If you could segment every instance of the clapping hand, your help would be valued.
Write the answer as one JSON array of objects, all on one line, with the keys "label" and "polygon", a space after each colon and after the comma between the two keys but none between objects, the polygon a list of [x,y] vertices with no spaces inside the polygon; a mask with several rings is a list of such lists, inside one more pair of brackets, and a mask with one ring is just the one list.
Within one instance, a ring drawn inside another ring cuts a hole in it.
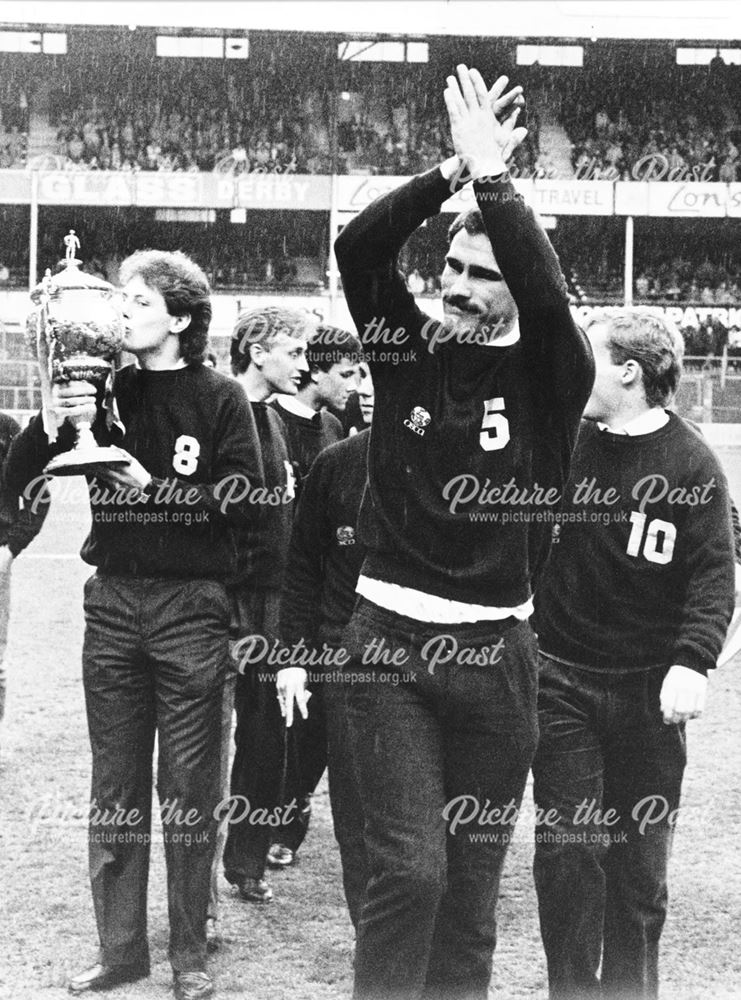
[{"label": "clapping hand", "polygon": [[[489,92],[479,72],[459,64],[457,68],[458,80],[452,76],[448,77],[444,97],[450,120],[452,141],[456,153],[474,179],[499,175],[506,171],[506,160],[527,135],[527,129],[516,126],[521,106],[521,88],[516,88],[504,95],[507,78],[502,76]],[[514,105],[511,112],[505,116],[505,112]],[[501,122],[497,116],[504,117]]]},{"label": "clapping hand", "polygon": [[505,93],[505,89],[509,81],[508,76],[502,75],[495,82],[488,92],[490,107],[500,123],[504,123],[514,110],[518,108],[518,114],[525,106],[525,100],[522,87],[518,85]]}]

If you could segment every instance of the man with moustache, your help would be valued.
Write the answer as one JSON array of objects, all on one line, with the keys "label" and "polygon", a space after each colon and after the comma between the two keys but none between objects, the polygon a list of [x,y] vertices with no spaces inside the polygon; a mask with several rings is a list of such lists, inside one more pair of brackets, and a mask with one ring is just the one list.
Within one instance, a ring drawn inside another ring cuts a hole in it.
[{"label": "man with moustache", "polygon": [[51,456],[72,446],[75,434],[69,420],[97,413],[94,429],[100,442],[120,445],[125,463],[119,467],[100,466],[88,475],[93,526],[80,554],[97,570],[85,585],[83,679],[92,756],[89,866],[100,948],[97,963],[69,980],[71,993],[96,992],[148,976],[147,901],[154,740],[158,741],[157,781],[165,846],[170,924],[169,954],[177,1000],[201,1000],[215,991],[206,967],[206,920],[219,791],[218,772],[222,692],[229,655],[230,600],[225,585],[235,570],[234,530],[255,520],[251,496],[262,484],[262,464],[252,411],[239,385],[204,365],[211,314],[210,289],[204,273],[186,254],[152,250],[135,253],[122,263],[124,347],[138,362],[117,372],[113,392],[114,405],[97,412],[94,386],[84,381],[54,386],[55,411],[61,425],[58,443],[50,447],[40,415],[13,441],[6,466],[7,483],[18,493],[41,472]]},{"label": "man with moustache", "polygon": [[[356,1000],[409,1000],[426,997],[485,1000],[491,974],[498,886],[511,826],[481,842],[446,829],[446,803],[462,795],[472,796],[484,809],[520,802],[536,743],[536,640],[529,624],[533,579],[547,552],[550,534],[539,521],[499,524],[475,501],[454,515],[444,501],[445,484],[463,471],[502,484],[513,478],[523,487],[538,482],[562,490],[593,372],[588,344],[572,320],[565,281],[546,235],[509,180],[505,161],[527,132],[516,126],[518,89],[503,96],[505,77],[488,93],[479,73],[460,66],[444,92],[456,156],[374,202],[346,226],[335,245],[347,301],[361,338],[371,330],[375,338],[369,358],[377,398],[368,456],[368,482],[359,517],[359,540],[369,549],[357,586],[360,597],[343,640],[352,659],[345,669],[349,729],[363,810],[370,877],[358,924],[354,990]],[[472,178],[477,207],[454,220],[441,284],[445,321],[438,325],[419,310],[398,269],[397,256],[407,237],[448,199],[463,176]],[[475,658],[485,647],[504,645],[496,664],[438,664],[431,672],[421,650],[441,634]],[[402,663],[386,662],[368,682],[367,652],[380,637]],[[377,337],[385,329],[403,332],[393,345],[414,360],[394,361]]]},{"label": "man with moustache", "polygon": [[720,463],[695,428],[665,408],[675,394],[682,369],[678,342],[660,318],[637,309],[593,316],[587,331],[595,357],[596,377],[574,454],[557,539],[536,593],[536,624],[540,641],[539,745],[533,766],[535,800],[541,814],[554,820],[536,828],[535,878],[551,1000],[649,1000],[658,996],[658,949],[667,909],[667,870],[686,757],[685,722],[703,714],[708,672],[715,666],[734,607],[734,545],[729,495]]}]

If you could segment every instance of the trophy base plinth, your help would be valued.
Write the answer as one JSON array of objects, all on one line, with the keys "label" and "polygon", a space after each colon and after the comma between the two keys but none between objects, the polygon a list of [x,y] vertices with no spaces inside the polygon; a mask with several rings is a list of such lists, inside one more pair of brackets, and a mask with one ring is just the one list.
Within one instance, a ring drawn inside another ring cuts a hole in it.
[{"label": "trophy base plinth", "polygon": [[130,459],[122,450],[115,446],[74,449],[60,454],[51,459],[44,469],[45,474],[56,476],[70,476],[92,474],[102,465],[112,468],[124,467],[129,463]]}]

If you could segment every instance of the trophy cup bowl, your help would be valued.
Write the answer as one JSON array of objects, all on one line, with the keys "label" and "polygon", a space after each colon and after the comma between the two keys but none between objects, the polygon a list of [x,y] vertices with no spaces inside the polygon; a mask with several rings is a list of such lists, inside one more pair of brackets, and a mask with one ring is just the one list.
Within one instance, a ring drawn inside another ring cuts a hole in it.
[{"label": "trophy cup bowl", "polygon": [[[27,331],[40,366],[42,396],[46,414],[51,406],[51,384],[86,380],[94,385],[98,396],[102,394],[113,372],[113,363],[122,346],[124,335],[123,321],[112,284],[79,270],[80,261],[74,257],[74,247],[79,244],[73,232],[65,239],[67,257],[60,272],[53,276],[47,271],[45,278],[30,295],[36,306],[27,319]],[[97,410],[91,407],[89,413],[69,419],[77,431],[73,448],[54,457],[43,471],[57,476],[85,474],[102,465],[113,467],[127,465],[125,453],[115,446],[99,446],[92,432]]]}]

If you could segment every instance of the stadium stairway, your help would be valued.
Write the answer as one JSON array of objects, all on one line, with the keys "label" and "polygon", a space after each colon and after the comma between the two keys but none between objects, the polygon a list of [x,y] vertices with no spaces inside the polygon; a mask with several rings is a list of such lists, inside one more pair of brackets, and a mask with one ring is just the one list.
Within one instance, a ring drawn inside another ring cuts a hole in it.
[{"label": "stadium stairway", "polygon": [[550,172],[551,178],[566,179],[574,177],[574,169],[572,165],[572,143],[565,129],[558,119],[558,112],[548,92],[540,90],[535,93],[533,104],[537,109],[539,121],[538,140],[539,151],[536,166]]},{"label": "stadium stairway", "polygon": [[56,151],[56,128],[51,122],[51,83],[47,80],[41,80],[36,88],[31,98],[29,109],[29,120],[27,162],[31,162],[34,157],[53,155]]},{"label": "stadium stairway", "polygon": [[537,161],[537,166],[549,171],[549,176],[560,179],[567,179],[574,176],[574,170],[571,159],[572,144],[563,126],[557,123],[541,124],[539,135],[539,153]]},{"label": "stadium stairway", "polygon": [[56,129],[49,123],[48,118],[32,113],[30,117],[28,139],[27,162],[31,162],[35,157],[53,155],[56,148]]}]

